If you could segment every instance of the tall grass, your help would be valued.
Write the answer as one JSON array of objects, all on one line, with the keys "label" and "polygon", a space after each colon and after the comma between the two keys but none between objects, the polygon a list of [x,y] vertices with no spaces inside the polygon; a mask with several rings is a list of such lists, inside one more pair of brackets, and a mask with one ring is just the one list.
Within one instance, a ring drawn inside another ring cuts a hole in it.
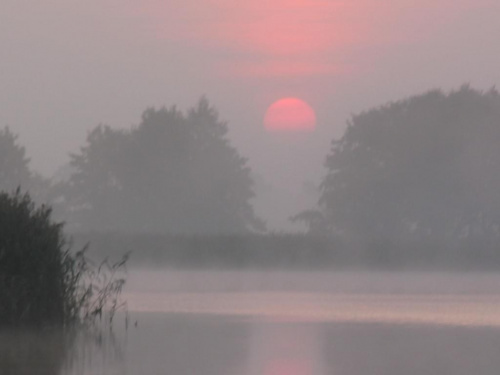
[{"label": "tall grass", "polygon": [[63,223],[52,222],[51,216],[52,210],[48,205],[36,206],[28,194],[17,189],[13,194],[0,192],[0,327],[44,327],[49,326],[64,327],[76,324],[89,324],[103,318],[106,311],[109,322],[113,320],[114,312],[124,305],[120,300],[120,293],[125,282],[124,273],[127,257],[114,264],[106,261],[96,265],[86,257],[87,246],[76,252],[72,251],[70,242],[63,233]]}]

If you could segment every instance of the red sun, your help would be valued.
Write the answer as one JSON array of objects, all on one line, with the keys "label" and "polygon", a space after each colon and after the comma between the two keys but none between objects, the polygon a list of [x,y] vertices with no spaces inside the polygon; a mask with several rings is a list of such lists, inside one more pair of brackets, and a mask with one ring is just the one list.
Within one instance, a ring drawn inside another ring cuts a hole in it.
[{"label": "red sun", "polygon": [[297,98],[287,97],[289,98],[283,98],[273,103],[267,110],[264,119],[264,125],[267,130],[272,131],[314,131],[316,124],[316,116],[314,111],[311,106],[304,101]]}]

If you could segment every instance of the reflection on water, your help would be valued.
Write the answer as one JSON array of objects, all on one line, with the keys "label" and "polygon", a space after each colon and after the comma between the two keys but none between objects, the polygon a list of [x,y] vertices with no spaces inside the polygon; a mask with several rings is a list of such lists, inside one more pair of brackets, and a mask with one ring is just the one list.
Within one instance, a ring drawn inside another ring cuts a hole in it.
[{"label": "reflection on water", "polygon": [[66,337],[59,332],[55,332],[35,333],[27,331],[5,331],[0,333],[0,374],[4,375],[28,375],[36,373],[46,375],[56,375],[60,373],[67,356],[67,342]]},{"label": "reflection on water", "polygon": [[70,348],[73,354],[67,352],[67,340],[59,335],[54,336],[22,334],[0,335],[0,375],[42,374],[46,375],[151,374],[195,375],[401,375],[437,374],[442,375],[497,375],[500,367],[500,331],[495,329],[460,327],[418,325],[311,323],[261,321],[191,315],[138,313],[139,325],[129,330],[128,336],[120,339],[120,356],[108,346],[98,350],[98,346],[80,341]]},{"label": "reflection on water", "polygon": [[124,346],[123,357],[117,357],[109,350],[106,354],[88,351],[74,347],[78,355],[69,361],[65,346],[66,341],[60,336],[34,335],[26,334],[10,335],[2,334],[0,340],[0,374],[5,375],[41,374],[46,375],[151,374],[198,375],[321,375],[325,374],[346,375],[419,375],[423,374],[456,375],[498,375],[500,339],[500,331],[481,328],[443,327],[366,324],[297,323],[241,321],[224,318],[151,314],[139,314],[140,326],[132,330]]},{"label": "reflection on water", "polygon": [[89,374],[91,368],[93,372],[98,368],[102,371],[94,373],[107,373],[114,366],[123,360],[123,337],[118,340],[113,332],[93,329],[85,331],[65,331],[54,329],[34,330],[22,329],[14,330],[0,330],[0,375],[24,375],[39,374],[44,375],[75,374]]},{"label": "reflection on water", "polygon": [[250,335],[248,354],[248,365],[246,371],[248,375],[258,374],[267,375],[321,375],[326,374],[323,367],[323,347],[320,326],[313,324],[294,324],[279,322],[261,322],[255,324],[252,328]]},{"label": "reflection on water", "polygon": [[195,290],[129,290],[129,307],[133,322],[137,319],[138,325],[131,324],[127,330],[118,315],[112,334],[107,331],[102,335],[65,335],[59,332],[32,333],[28,332],[0,332],[0,375],[45,374],[49,375],[146,374],[199,375],[419,375],[423,374],[456,375],[498,375],[500,366],[500,298],[489,289],[484,293],[456,292],[437,286],[434,293],[406,289],[384,294],[382,288],[362,294],[363,288],[347,293],[308,290],[235,290],[209,291]]}]

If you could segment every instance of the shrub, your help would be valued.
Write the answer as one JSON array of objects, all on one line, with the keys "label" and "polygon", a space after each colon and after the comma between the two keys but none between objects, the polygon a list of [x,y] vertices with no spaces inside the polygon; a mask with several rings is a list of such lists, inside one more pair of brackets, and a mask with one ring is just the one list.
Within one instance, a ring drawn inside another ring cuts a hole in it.
[{"label": "shrub", "polygon": [[110,266],[107,261],[98,266],[93,265],[85,256],[85,248],[75,253],[70,251],[70,244],[63,232],[63,224],[51,221],[51,208],[44,205],[37,207],[28,194],[22,194],[19,189],[13,195],[0,191],[0,326],[66,326],[73,323],[90,321],[101,316],[107,304],[111,304],[111,319],[114,312],[119,306],[118,297],[125,280],[117,277],[118,273],[125,265],[126,257],[120,262]]}]

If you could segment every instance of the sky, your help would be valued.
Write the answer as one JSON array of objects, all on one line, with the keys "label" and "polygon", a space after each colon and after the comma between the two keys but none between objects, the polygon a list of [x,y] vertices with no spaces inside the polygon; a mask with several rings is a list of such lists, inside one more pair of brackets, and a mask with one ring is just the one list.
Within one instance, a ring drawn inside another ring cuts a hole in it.
[{"label": "sky", "polygon": [[[299,228],[288,222],[288,217],[315,203],[317,186],[324,172],[322,165],[333,138],[341,136],[349,117],[366,109],[436,88],[448,91],[467,83],[476,88],[486,90],[500,83],[500,2],[495,0],[218,0],[42,0],[2,0],[0,4],[0,128],[7,125],[17,134],[32,160],[32,168],[50,177],[84,144],[87,132],[99,124],[107,124],[115,128],[127,128],[139,122],[141,114],[148,106],[176,105],[183,110],[191,106],[204,94],[228,122],[230,140],[249,161],[257,180],[256,209],[268,222],[271,229],[288,231]],[[264,114],[271,104],[282,97],[296,97],[306,101],[316,112],[316,130],[307,132],[269,132],[263,125]]]}]

